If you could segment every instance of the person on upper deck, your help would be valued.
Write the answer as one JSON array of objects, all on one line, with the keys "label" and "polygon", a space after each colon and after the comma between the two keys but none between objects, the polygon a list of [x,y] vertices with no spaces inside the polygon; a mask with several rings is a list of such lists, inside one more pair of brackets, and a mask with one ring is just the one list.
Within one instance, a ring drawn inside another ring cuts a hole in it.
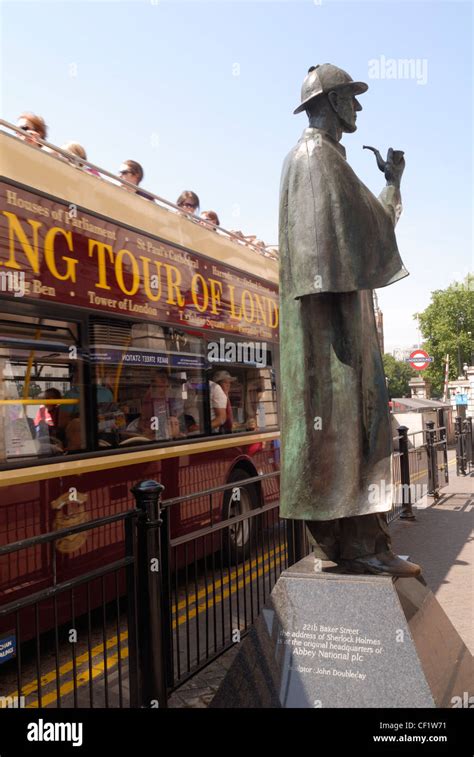
[{"label": "person on upper deck", "polygon": [[[122,164],[119,170],[118,175],[123,179],[136,187],[140,184],[144,176],[144,172],[142,166],[137,161],[131,160],[125,160]],[[154,199],[152,195],[140,189],[134,189],[122,183],[123,188],[131,192],[135,192],[139,196],[149,200],[154,201]]]},{"label": "person on upper deck", "polygon": [[25,132],[24,141],[41,149],[42,145],[38,141],[38,137],[46,141],[47,133],[47,127],[44,119],[40,116],[30,112],[24,112],[17,118],[17,127]]},{"label": "person on upper deck", "polygon": [[[87,155],[84,147],[80,144],[76,142],[70,142],[63,145],[61,149],[78,157],[84,159],[82,160],[87,160]],[[100,173],[95,169],[85,166],[81,163],[76,163],[81,168],[86,172],[96,176],[100,177]]]},{"label": "person on upper deck", "polygon": [[216,212],[212,210],[208,210],[210,211],[203,211],[201,214],[201,218],[202,218],[209,223],[214,225],[216,227],[220,225],[219,217],[218,216]]},{"label": "person on upper deck", "polygon": [[191,215],[195,215],[198,212],[200,204],[199,198],[195,192],[188,190],[186,190],[181,193],[176,202],[176,205],[185,212]]}]

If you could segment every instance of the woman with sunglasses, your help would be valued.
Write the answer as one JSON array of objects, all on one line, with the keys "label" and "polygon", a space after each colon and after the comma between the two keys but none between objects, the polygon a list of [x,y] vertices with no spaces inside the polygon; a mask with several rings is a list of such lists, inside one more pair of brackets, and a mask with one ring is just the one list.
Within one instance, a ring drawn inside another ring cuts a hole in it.
[{"label": "woman with sunglasses", "polygon": [[36,146],[41,149],[42,145],[38,142],[38,138],[46,140],[47,134],[47,127],[43,118],[40,116],[30,112],[24,112],[19,117],[17,121],[17,127],[25,134],[21,138],[28,143]]},{"label": "woman with sunglasses", "polygon": [[176,202],[176,205],[185,212],[194,215],[198,212],[200,204],[199,198],[195,192],[187,190],[181,193]]},{"label": "woman with sunglasses", "polygon": [[[122,163],[118,173],[120,178],[125,180],[128,184],[122,184],[123,188],[131,192],[134,192],[138,195],[148,200],[154,201],[153,196],[138,188],[138,186],[144,178],[144,172],[142,166],[137,161],[131,160],[127,160]],[[137,189],[132,188],[137,186]]]}]

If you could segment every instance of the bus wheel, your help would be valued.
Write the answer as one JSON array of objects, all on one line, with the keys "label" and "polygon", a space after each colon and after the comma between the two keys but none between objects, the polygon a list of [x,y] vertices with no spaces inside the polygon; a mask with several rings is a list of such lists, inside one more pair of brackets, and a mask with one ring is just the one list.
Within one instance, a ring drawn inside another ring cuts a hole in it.
[{"label": "bus wheel", "polygon": [[[248,558],[251,551],[251,536],[254,525],[254,518],[249,518],[232,525],[223,531],[223,559],[225,565],[235,565]],[[223,509],[223,516],[224,520],[240,515],[250,514],[251,511],[259,506],[258,490],[255,484],[248,484],[234,487],[225,493]],[[228,483],[243,482],[248,476],[247,472],[236,468],[229,477]]]}]

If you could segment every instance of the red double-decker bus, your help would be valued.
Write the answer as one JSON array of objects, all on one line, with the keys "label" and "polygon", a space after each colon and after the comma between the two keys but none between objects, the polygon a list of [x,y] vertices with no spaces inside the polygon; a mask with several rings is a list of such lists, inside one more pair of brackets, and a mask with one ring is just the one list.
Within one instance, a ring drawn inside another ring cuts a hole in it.
[{"label": "red double-decker bus", "polygon": [[[0,546],[135,507],[131,489],[139,480],[154,479],[165,485],[165,497],[177,497],[279,469],[277,385],[278,365],[278,262],[275,255],[240,243],[231,234],[204,224],[155,196],[144,198],[120,185],[120,180],[103,170],[99,178],[71,156],[24,143],[10,124],[1,121],[0,156]],[[122,532],[115,523],[97,532],[82,532],[58,541],[53,563],[50,546],[39,545],[22,552],[0,557],[0,602],[9,602],[102,564],[121,548]],[[191,499],[172,509],[171,534],[176,537],[278,498],[278,486],[274,477],[242,489],[240,502],[227,495],[216,499],[210,511],[208,498]],[[242,523],[232,533],[236,555],[246,556],[249,533]]]}]

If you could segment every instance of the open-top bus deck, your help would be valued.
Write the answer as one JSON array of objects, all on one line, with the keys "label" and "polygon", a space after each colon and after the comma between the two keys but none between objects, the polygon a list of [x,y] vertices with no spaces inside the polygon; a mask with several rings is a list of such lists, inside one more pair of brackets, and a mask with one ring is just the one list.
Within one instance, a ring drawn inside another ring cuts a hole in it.
[{"label": "open-top bus deck", "polygon": [[[176,497],[279,469],[277,387],[278,365],[278,262],[274,256],[238,242],[232,235],[187,216],[161,198],[146,199],[122,187],[118,178],[100,168],[101,178],[88,172],[89,164],[22,142],[11,125],[1,121],[0,156],[0,546],[135,507],[131,489],[139,480],[154,479],[165,485],[165,498]],[[82,532],[51,545],[39,545],[20,553],[0,557],[0,602],[9,602],[102,564],[123,549],[123,527],[117,522],[95,532]],[[171,533],[180,536],[278,497],[277,479],[271,478],[245,488],[239,503],[227,495],[190,499],[172,511]],[[225,426],[212,429],[214,378],[224,370],[231,375]],[[235,530],[238,552],[245,552],[247,535]]]}]

